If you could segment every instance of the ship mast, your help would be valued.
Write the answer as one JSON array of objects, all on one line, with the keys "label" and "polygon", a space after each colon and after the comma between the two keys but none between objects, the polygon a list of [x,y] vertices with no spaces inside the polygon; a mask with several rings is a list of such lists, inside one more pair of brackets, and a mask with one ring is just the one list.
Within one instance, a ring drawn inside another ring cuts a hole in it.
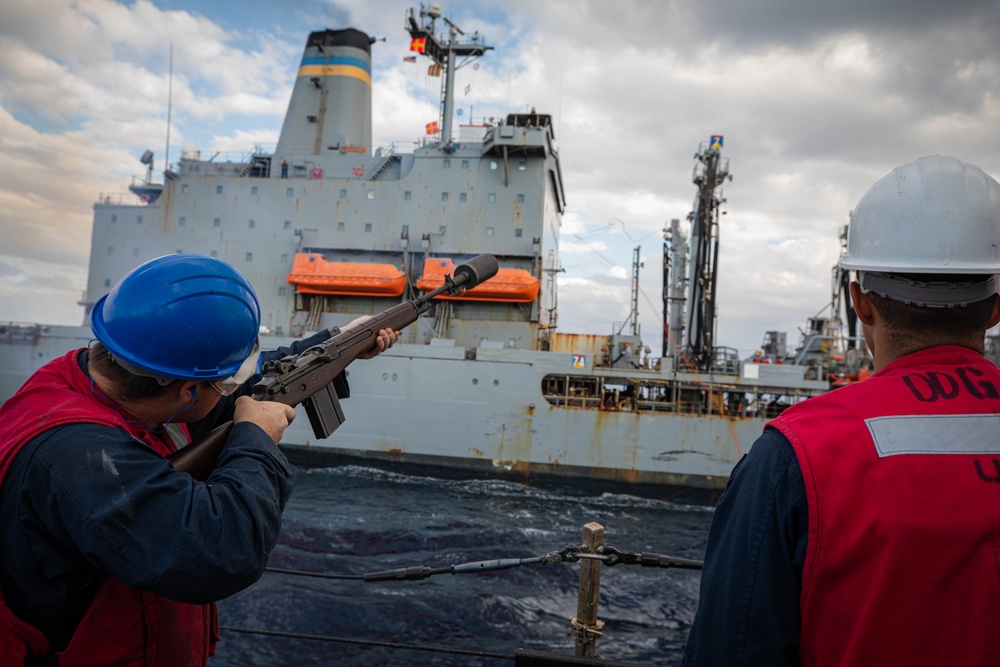
[{"label": "ship mast", "polygon": [[406,27],[412,38],[411,49],[429,57],[444,74],[441,108],[441,141],[447,143],[451,141],[454,100],[454,83],[456,70],[472,62],[494,48],[485,44],[483,39],[477,31],[465,41],[459,41],[459,35],[464,37],[465,33],[447,17],[442,19],[448,26],[447,42],[443,36],[435,35],[435,20],[441,17],[441,9],[439,3],[433,2],[425,9],[422,4],[419,11],[419,22],[417,12],[411,8],[408,13]]},{"label": "ship mast", "polygon": [[645,266],[640,260],[640,254],[641,246],[635,246],[633,253],[631,296],[630,294],[631,309],[628,322],[631,324],[631,335],[635,336],[639,336],[638,306],[639,270]]}]

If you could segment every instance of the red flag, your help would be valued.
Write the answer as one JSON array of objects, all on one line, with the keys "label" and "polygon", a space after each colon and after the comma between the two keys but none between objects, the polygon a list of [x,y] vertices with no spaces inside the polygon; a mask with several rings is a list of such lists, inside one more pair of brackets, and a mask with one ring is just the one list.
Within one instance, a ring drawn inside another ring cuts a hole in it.
[{"label": "red flag", "polygon": [[425,126],[426,134],[431,135],[438,133],[438,125],[437,120],[426,124]]},{"label": "red flag", "polygon": [[426,38],[415,38],[411,40],[410,50],[419,53],[423,54],[425,51],[425,42]]}]

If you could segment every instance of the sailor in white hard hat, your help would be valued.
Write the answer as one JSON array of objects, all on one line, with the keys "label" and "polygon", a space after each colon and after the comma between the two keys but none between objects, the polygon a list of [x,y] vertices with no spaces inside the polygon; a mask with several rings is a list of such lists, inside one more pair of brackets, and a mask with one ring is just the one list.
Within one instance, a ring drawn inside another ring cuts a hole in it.
[{"label": "sailor in white hard hat", "polygon": [[735,470],[715,512],[707,546],[700,601],[683,664],[840,665],[880,664],[931,665],[997,664],[995,635],[1000,613],[1000,369],[983,356],[985,331],[1000,323],[997,276],[1000,270],[1000,184],[978,167],[951,157],[931,156],[901,166],[876,183],[856,205],[841,266],[859,273],[849,289],[875,363],[873,376],[794,405],[770,423]]}]

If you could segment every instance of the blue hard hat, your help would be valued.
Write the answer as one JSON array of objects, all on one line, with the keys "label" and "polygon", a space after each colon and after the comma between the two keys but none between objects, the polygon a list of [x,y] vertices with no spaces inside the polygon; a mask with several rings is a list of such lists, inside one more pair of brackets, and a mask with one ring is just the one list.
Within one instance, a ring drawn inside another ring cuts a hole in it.
[{"label": "blue hard hat", "polygon": [[241,273],[226,263],[206,255],[178,253],[157,258],[140,265],[121,279],[109,293],[97,301],[91,313],[91,326],[97,339],[122,366],[162,379],[213,380],[235,375],[244,363],[256,350],[260,321],[259,304],[252,287]]}]

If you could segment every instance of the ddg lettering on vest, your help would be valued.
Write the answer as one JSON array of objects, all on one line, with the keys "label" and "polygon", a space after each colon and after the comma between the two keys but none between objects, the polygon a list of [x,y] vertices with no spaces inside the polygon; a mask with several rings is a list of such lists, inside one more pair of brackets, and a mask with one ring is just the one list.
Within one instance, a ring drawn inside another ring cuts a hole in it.
[{"label": "ddg lettering on vest", "polygon": [[976,399],[995,399],[1000,398],[1000,391],[990,381],[973,379],[983,376],[982,371],[972,367],[960,367],[954,370],[954,374],[932,371],[925,373],[913,373],[902,376],[903,381],[917,399],[923,402],[934,402],[940,399],[948,400],[957,398],[963,390]]}]

